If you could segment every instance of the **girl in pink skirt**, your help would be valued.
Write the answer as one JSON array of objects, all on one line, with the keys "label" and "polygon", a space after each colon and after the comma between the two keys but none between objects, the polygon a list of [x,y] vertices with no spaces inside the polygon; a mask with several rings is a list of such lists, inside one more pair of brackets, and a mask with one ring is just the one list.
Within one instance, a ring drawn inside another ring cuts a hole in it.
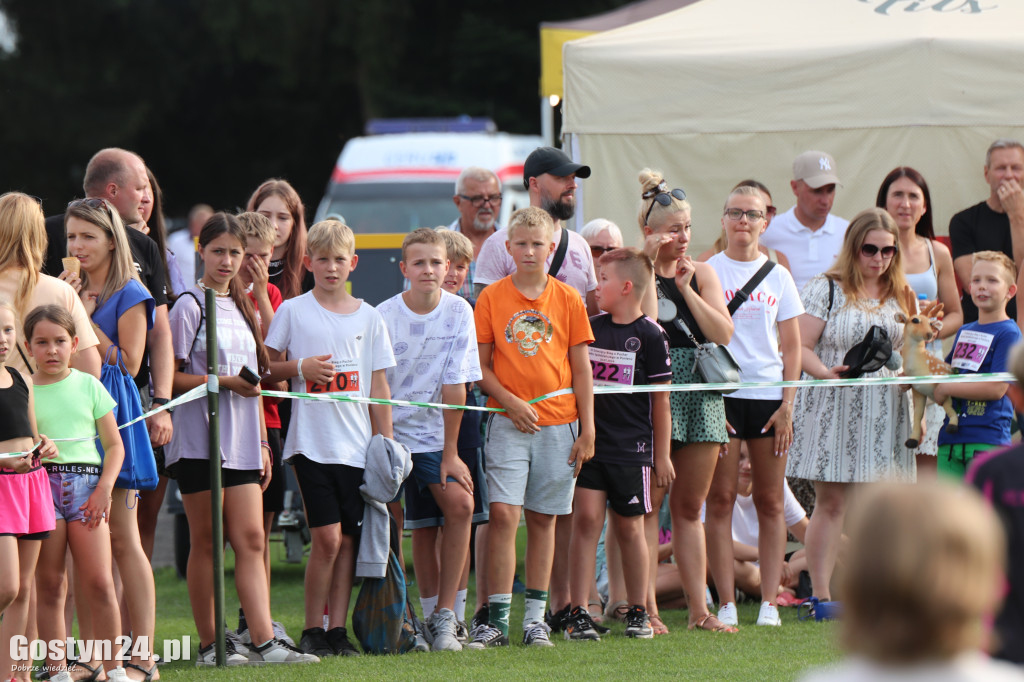
[{"label": "girl in pink skirt", "polygon": [[47,473],[39,462],[41,458],[51,458],[57,454],[56,446],[46,437],[37,434],[32,397],[33,388],[31,378],[23,375],[16,369],[3,366],[9,356],[17,352],[16,315],[12,305],[0,301],[0,414],[4,415],[0,423],[0,611],[3,615],[0,638],[0,680],[30,680],[29,661],[21,661],[22,670],[15,674],[8,643],[15,635],[25,635],[28,623],[28,609],[33,577],[42,539],[55,527],[55,517]]}]

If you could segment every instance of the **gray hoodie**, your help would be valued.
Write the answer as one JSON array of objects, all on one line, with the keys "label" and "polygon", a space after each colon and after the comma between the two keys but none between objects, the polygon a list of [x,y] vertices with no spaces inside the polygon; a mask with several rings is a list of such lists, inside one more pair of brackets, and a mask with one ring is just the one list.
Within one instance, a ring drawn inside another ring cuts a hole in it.
[{"label": "gray hoodie", "polygon": [[381,578],[385,577],[390,547],[390,531],[387,504],[397,496],[402,484],[412,471],[411,453],[406,446],[394,440],[378,434],[373,437],[367,450],[363,481],[360,492],[365,502],[365,506],[355,573],[356,577]]}]

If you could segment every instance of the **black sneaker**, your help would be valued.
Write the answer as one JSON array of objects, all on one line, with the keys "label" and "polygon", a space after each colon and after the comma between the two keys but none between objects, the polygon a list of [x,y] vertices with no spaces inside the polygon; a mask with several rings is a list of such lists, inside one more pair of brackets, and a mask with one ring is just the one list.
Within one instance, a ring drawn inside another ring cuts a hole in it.
[{"label": "black sneaker", "polygon": [[509,640],[507,636],[503,635],[499,629],[488,624],[478,627],[474,638],[467,645],[467,649],[481,649],[505,646],[509,646]]},{"label": "black sneaker", "polygon": [[489,625],[489,604],[485,604],[479,608],[473,616],[469,626],[469,636],[471,640],[474,637],[477,630],[484,626]]},{"label": "black sneaker", "polygon": [[344,656],[360,656],[361,654],[357,648],[351,643],[347,636],[347,630],[343,627],[335,627],[326,632],[326,639],[327,643],[335,655]]},{"label": "black sneaker", "polygon": [[325,630],[321,627],[315,627],[303,631],[299,643],[299,647],[303,652],[323,658],[335,655],[335,651],[328,643]]},{"label": "black sneaker", "polygon": [[556,634],[564,629],[568,620],[571,609],[571,604],[567,604],[562,608],[552,614],[549,610],[545,614],[544,619],[551,632]]},{"label": "black sneaker", "polygon": [[567,618],[567,622],[564,629],[564,636],[566,640],[589,641],[600,641],[600,636],[596,630],[592,619],[587,610],[580,607],[575,607],[569,614]]},{"label": "black sneaker", "polygon": [[653,639],[653,630],[644,607],[639,605],[635,605],[627,611],[625,636],[634,638]]}]

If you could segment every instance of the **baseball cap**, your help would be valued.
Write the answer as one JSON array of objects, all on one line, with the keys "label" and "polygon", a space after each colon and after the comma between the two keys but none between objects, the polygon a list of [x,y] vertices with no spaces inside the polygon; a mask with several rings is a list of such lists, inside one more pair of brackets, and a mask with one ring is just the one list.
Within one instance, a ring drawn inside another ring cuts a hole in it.
[{"label": "baseball cap", "polygon": [[584,165],[573,162],[570,157],[561,150],[551,147],[537,147],[527,158],[524,164],[524,187],[529,189],[529,179],[546,173],[562,177],[573,174],[581,178],[588,178],[592,174],[589,166]]},{"label": "baseball cap", "polygon": [[826,152],[813,150],[804,152],[797,156],[793,163],[793,180],[803,180],[809,187],[816,189],[829,184],[841,185],[836,174],[836,164],[832,156]]}]

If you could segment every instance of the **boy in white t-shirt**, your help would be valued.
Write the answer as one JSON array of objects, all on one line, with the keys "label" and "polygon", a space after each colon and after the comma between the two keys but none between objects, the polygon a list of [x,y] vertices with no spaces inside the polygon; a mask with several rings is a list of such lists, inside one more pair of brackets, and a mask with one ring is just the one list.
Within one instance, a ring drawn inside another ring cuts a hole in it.
[{"label": "boy in white t-shirt", "polygon": [[[377,310],[387,326],[397,364],[385,371],[394,399],[462,405],[466,403],[466,382],[479,380],[481,376],[472,307],[463,299],[440,289],[449,266],[444,239],[431,228],[419,228],[405,237],[402,246],[401,271],[409,282],[409,289],[381,303]],[[420,595],[436,607],[432,614],[423,613],[433,650],[461,651],[462,647],[457,638],[456,595],[469,549],[474,501],[472,473],[458,455],[458,440],[462,411],[395,406],[392,411],[395,437],[412,451],[414,484],[430,491],[444,515],[437,593]],[[436,551],[436,528],[422,528],[413,530],[413,560],[417,574],[430,570]]]},{"label": "boy in white t-shirt", "polygon": [[[329,401],[295,401],[284,450],[285,459],[294,467],[312,535],[312,546],[305,578],[305,624],[299,648],[317,655],[359,655],[348,639],[344,625],[347,618],[364,503],[360,494],[366,453],[373,432],[392,438],[391,406]],[[391,398],[384,370],[395,365],[390,340],[382,318],[374,308],[347,292],[345,282],[359,260],[354,251],[354,236],[350,228],[335,219],[314,224],[309,233],[304,265],[313,274],[315,285],[310,292],[284,302],[276,313],[265,340],[272,363],[270,381],[291,380],[292,391],[314,393],[343,393],[354,397]],[[329,606],[329,631],[322,628],[324,603]]]}]

